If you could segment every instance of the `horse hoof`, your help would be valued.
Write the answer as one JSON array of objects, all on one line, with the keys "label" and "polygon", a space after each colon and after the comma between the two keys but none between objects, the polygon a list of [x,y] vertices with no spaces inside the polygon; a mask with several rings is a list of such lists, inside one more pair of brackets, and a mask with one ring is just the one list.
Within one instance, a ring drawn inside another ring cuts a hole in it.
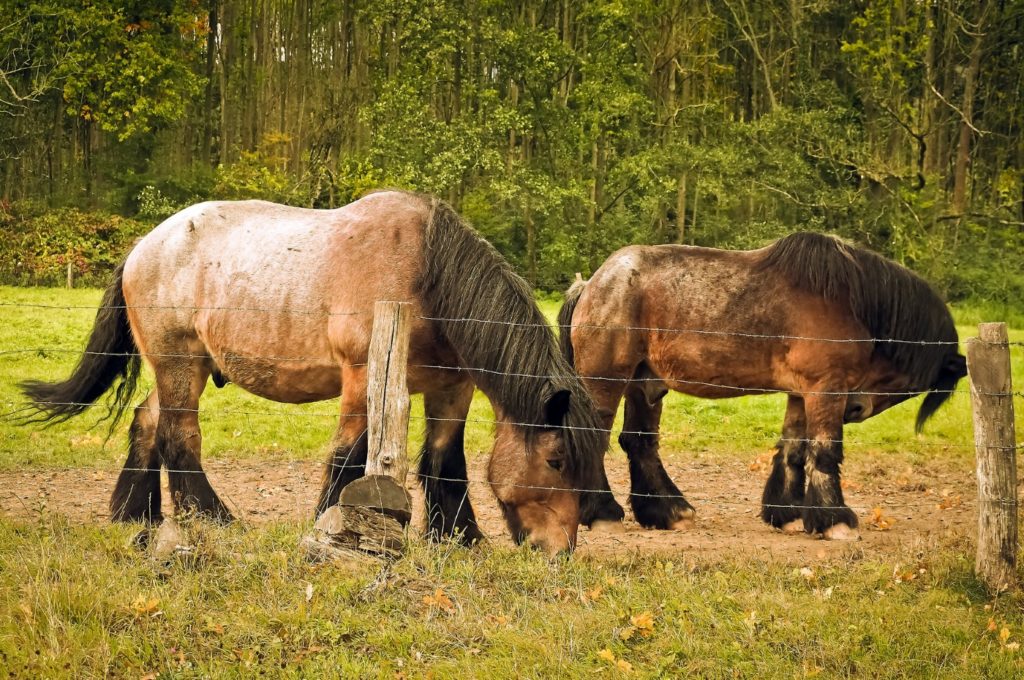
[{"label": "horse hoof", "polygon": [[696,512],[691,508],[678,512],[677,519],[670,523],[668,527],[669,530],[686,531],[694,529],[696,525],[695,518]]},{"label": "horse hoof", "polygon": [[826,540],[851,541],[860,540],[860,536],[859,531],[844,523],[840,523],[832,526],[825,530],[822,537]]},{"label": "horse hoof", "polygon": [[623,522],[619,520],[595,520],[590,526],[590,531],[597,533],[619,534],[625,532],[625,528]]},{"label": "horse hoof", "polygon": [[798,518],[782,525],[780,528],[783,533],[790,534],[797,534],[804,533],[805,530],[802,518]]}]

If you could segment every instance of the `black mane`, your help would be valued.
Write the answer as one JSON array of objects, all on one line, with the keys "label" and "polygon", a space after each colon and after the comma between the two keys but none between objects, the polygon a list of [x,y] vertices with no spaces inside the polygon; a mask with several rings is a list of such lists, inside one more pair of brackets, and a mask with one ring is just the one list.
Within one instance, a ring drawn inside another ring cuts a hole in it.
[{"label": "black mane", "polygon": [[600,467],[603,452],[595,408],[582,382],[559,351],[553,331],[535,303],[530,288],[491,244],[482,238],[445,202],[433,198],[424,244],[424,269],[420,284],[427,307],[478,386],[513,422],[524,423],[528,439],[545,425],[544,403],[559,389],[571,391],[569,411],[564,422],[568,469],[578,482],[590,485]]},{"label": "black mane", "polygon": [[846,300],[853,314],[876,340],[875,352],[891,362],[894,368],[909,377],[912,391],[936,390],[925,401],[918,418],[918,427],[946,400],[957,379],[945,374],[950,357],[956,354],[957,333],[951,315],[944,302],[928,282],[903,266],[865,249],[854,246],[836,237],[814,233],[797,233],[778,240],[767,248],[760,269],[778,271],[794,286],[833,301]]}]

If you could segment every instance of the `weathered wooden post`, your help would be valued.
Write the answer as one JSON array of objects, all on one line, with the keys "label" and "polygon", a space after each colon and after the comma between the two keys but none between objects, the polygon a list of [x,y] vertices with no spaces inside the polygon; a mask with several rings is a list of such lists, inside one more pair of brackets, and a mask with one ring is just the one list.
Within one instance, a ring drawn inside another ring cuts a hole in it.
[{"label": "weathered wooden post", "polygon": [[979,336],[970,340],[966,346],[971,389],[978,491],[978,538],[976,560],[976,574],[992,589],[998,591],[1016,588],[1016,558],[1018,542],[1017,509],[1016,450],[1009,348],[1006,323],[985,323],[979,325]]},{"label": "weathered wooden post", "polygon": [[368,357],[367,378],[368,455],[364,477],[354,480],[342,489],[337,505],[330,508],[317,520],[314,534],[302,541],[307,553],[315,559],[372,555],[386,557],[400,556],[404,530],[411,518],[411,500],[405,486],[408,463],[406,448],[408,432],[410,400],[407,385],[407,371],[410,324],[410,304],[402,302],[378,301],[375,305],[373,327]]},{"label": "weathered wooden post", "polygon": [[67,263],[66,274],[66,283],[67,289],[73,289],[73,265],[70,261]]}]

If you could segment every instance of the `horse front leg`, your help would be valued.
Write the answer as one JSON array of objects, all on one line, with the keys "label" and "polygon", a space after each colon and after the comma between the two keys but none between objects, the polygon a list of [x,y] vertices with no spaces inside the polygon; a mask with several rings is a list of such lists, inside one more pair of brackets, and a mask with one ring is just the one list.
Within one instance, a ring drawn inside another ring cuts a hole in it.
[{"label": "horse front leg", "polygon": [[342,380],[343,390],[340,407],[340,422],[333,438],[325,469],[323,482],[316,508],[316,518],[338,502],[340,492],[349,482],[364,476],[368,451],[366,403],[366,366],[346,366],[342,370]]},{"label": "horse front leg", "polygon": [[685,529],[693,527],[695,511],[665,471],[659,452],[659,431],[663,402],[663,393],[655,398],[653,403],[648,402],[649,393],[643,389],[634,387],[627,389],[623,429],[618,440],[629,460],[631,486],[630,501],[637,522],[646,528],[667,529]]},{"label": "horse front leg", "polygon": [[812,534],[821,534],[825,539],[840,540],[852,540],[860,537],[856,529],[858,521],[855,513],[845,505],[840,479],[840,471],[843,460],[842,433],[846,399],[843,395],[822,394],[804,395],[808,439],[804,466],[807,483],[802,516],[805,532]]},{"label": "horse front leg", "polygon": [[428,536],[433,540],[454,538],[468,547],[483,538],[470,502],[464,446],[465,419],[468,413],[473,394],[473,384],[467,381],[453,388],[425,394],[426,435],[419,462],[419,479],[424,490]]},{"label": "horse front leg", "polygon": [[788,401],[780,440],[776,444],[772,464],[772,469],[763,491],[761,517],[768,524],[786,531],[803,531],[802,515],[805,496],[805,464],[807,452],[806,423],[803,398],[790,394]]},{"label": "horse front leg", "polygon": [[582,490],[580,496],[580,523],[593,530],[614,532],[623,530],[622,521],[625,515],[623,508],[616,500],[610,486],[605,470],[604,461],[616,412],[623,393],[625,381],[591,380],[584,379],[597,411],[601,437],[601,459],[596,482],[597,489]]}]

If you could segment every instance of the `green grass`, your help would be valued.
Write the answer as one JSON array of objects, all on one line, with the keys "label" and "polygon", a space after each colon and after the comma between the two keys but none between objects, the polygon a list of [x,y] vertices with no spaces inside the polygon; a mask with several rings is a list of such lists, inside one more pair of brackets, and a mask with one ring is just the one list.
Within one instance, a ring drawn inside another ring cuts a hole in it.
[{"label": "green grass", "polygon": [[[6,322],[0,330],[0,410],[11,412],[24,405],[16,383],[28,379],[61,380],[69,374],[91,328],[100,294],[98,290],[72,290],[0,287],[0,302],[42,305],[68,305],[68,309],[3,307]],[[300,406],[272,403],[249,394],[231,384],[218,390],[209,384],[201,403],[204,457],[237,459],[320,460],[338,420],[338,400]],[[681,454],[746,457],[773,444],[777,438],[785,405],[784,395],[764,395],[722,400],[705,400],[672,393],[666,399],[662,426],[664,449]],[[913,433],[913,423],[921,398],[915,398],[865,422],[846,427],[847,451],[854,455],[908,454],[913,462],[940,452],[968,460],[973,456],[970,405],[965,382],[919,437]],[[0,469],[29,465],[119,467],[126,447],[127,422],[122,422],[109,439],[106,423],[98,423],[105,409],[95,407],[79,418],[47,428],[3,427],[0,431]],[[493,413],[487,400],[477,392],[467,425],[467,451],[488,452],[491,444]],[[414,397],[410,431],[410,451],[418,451],[424,425],[421,399]],[[1024,348],[1012,348],[1014,376],[1024,376]],[[540,303],[545,313],[553,320],[558,304],[549,298]],[[1024,402],[1017,400],[1018,431],[1023,426]],[[961,339],[975,335],[974,326],[960,325]],[[1024,342],[1023,330],[1012,330],[1011,339]],[[956,312],[961,316],[977,317],[974,309]]]},{"label": "green grass", "polygon": [[[128,545],[137,527],[75,524],[46,512],[33,522],[0,517],[0,669],[19,677],[251,676],[257,673],[302,677],[654,676],[741,677],[1020,677],[1024,656],[1014,645],[1024,641],[1024,600],[1015,594],[991,599],[973,578],[971,546],[954,540],[919,555],[909,546],[897,562],[861,558],[813,568],[809,575],[782,564],[729,556],[680,555],[671,561],[639,554],[551,562],[528,550],[486,546],[472,550],[410,542],[408,556],[389,568],[307,565],[296,547],[303,525],[287,522],[221,528],[197,523],[194,555],[156,564]],[[290,407],[250,397],[234,387],[211,389],[202,402],[205,455],[255,465],[257,459],[320,459],[335,423],[336,402]],[[53,379],[67,376],[90,328],[99,292],[0,288],[0,302],[81,306],[85,309],[3,308],[0,352],[0,403],[6,412],[22,404],[14,383],[27,378]],[[784,401],[779,395],[707,402],[672,394],[665,409],[666,456],[750,459],[777,438]],[[917,400],[848,430],[847,456],[904,466],[937,459],[965,468],[972,458],[969,399],[960,393],[936,417],[923,436],[912,435]],[[46,429],[0,422],[0,468],[118,467],[124,452],[124,424],[106,441],[104,423],[89,429],[98,414]],[[469,427],[469,449],[478,456],[490,448],[490,427],[483,423]],[[956,311],[958,321],[999,320],[970,308]],[[487,402],[478,396],[470,418],[491,420]],[[1012,355],[1019,391],[1024,359],[1019,346]],[[649,614],[653,627],[635,626],[630,618]],[[422,422],[414,419],[411,439],[417,442]],[[916,574],[910,582],[893,576]],[[974,334],[965,324],[960,337]],[[544,302],[551,317],[556,304]]]}]

